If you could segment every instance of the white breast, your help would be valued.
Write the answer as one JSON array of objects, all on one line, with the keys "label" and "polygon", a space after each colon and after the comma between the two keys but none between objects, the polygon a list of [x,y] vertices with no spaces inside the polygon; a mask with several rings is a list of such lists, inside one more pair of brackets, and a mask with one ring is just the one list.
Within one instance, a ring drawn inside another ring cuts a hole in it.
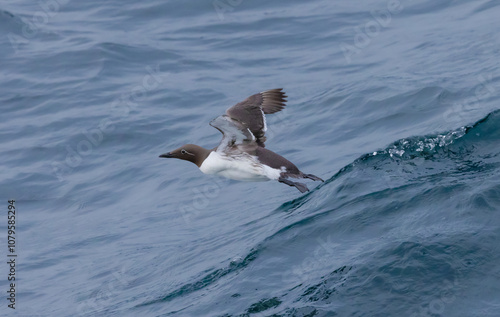
[{"label": "white breast", "polygon": [[212,151],[199,168],[204,174],[214,174],[236,180],[245,181],[266,181],[271,179],[275,180],[279,178],[281,171],[262,164],[254,157],[248,154],[244,153],[234,156],[228,156],[223,153]]}]

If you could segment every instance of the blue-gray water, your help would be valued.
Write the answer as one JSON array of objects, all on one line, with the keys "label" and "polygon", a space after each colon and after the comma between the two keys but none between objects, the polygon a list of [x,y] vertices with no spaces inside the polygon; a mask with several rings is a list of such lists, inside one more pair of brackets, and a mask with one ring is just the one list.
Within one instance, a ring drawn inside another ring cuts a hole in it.
[{"label": "blue-gray water", "polygon": [[[2,200],[0,222],[0,267],[1,315],[40,316],[500,316],[500,63],[500,2],[491,0],[250,1],[246,0],[145,1],[111,1],[25,0],[0,3],[0,196]],[[222,136],[207,123],[233,104],[258,91],[283,87],[290,98],[286,110],[268,117],[267,147],[294,162],[302,171],[324,177],[325,183],[308,182],[311,192],[302,196],[296,189],[276,182],[243,183],[205,176],[191,163],[157,157],[187,142],[213,148]],[[7,306],[7,199],[17,199],[17,298],[15,312]]]}]

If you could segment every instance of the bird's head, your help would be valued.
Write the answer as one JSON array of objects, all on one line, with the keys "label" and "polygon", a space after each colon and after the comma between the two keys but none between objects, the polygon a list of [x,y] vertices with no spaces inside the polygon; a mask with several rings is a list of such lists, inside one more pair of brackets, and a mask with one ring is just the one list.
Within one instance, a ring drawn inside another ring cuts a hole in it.
[{"label": "bird's head", "polygon": [[195,163],[199,168],[205,159],[209,155],[211,151],[194,144],[186,144],[179,148],[167,153],[162,154],[158,157],[165,158],[175,158],[188,161]]}]

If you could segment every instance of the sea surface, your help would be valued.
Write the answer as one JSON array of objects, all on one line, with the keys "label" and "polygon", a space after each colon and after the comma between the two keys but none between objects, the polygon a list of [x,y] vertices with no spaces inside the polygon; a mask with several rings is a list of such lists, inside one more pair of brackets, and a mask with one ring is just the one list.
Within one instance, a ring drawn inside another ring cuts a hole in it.
[{"label": "sea surface", "polygon": [[[0,294],[0,316],[433,316],[500,316],[500,2],[495,0],[458,0],[268,1],[256,0],[128,1],[21,0],[0,2]],[[289,97],[286,109],[268,117],[267,148],[285,156],[304,172],[321,176],[325,183],[306,181],[311,191],[305,194],[278,182],[244,183],[204,175],[190,162],[162,159],[157,156],[190,142],[210,149],[218,144],[222,134],[207,124],[232,105],[257,92],[282,87]],[[15,310],[11,308],[10,260],[15,253]],[[15,232],[8,233],[8,200],[15,200]],[[7,249],[9,234],[15,237],[14,250]]]}]

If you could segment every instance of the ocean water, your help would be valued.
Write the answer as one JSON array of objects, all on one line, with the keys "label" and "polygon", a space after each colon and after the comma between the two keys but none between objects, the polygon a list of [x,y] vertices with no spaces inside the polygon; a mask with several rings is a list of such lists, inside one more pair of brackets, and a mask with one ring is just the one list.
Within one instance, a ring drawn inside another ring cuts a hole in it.
[{"label": "ocean water", "polygon": [[[0,270],[0,316],[493,316],[500,316],[500,19],[500,2],[491,0],[250,1],[246,0],[120,1],[21,0],[0,3],[0,99],[2,123],[0,127],[0,242],[2,246]],[[192,163],[161,159],[157,156],[189,142],[209,148],[217,145],[222,135],[207,123],[252,93],[281,87],[288,93],[286,110],[268,116],[267,147],[294,162],[302,171],[323,177],[325,183],[307,182],[311,191],[305,194],[278,182],[244,183],[203,175]],[[10,308],[7,217],[8,199],[15,199],[16,217],[15,310]]]}]

